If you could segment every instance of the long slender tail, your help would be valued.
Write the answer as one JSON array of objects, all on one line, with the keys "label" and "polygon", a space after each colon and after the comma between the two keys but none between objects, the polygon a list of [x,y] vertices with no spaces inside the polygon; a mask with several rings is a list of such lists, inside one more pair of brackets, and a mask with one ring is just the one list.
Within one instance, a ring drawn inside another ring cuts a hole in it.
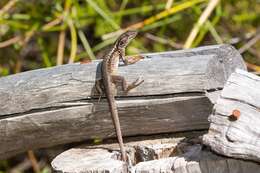
[{"label": "long slender tail", "polygon": [[111,110],[111,114],[113,121],[116,131],[117,137],[119,144],[122,155],[122,158],[126,163],[127,159],[126,152],[124,147],[122,135],[120,123],[119,119],[118,112],[117,108],[115,104],[116,104],[114,97],[107,97],[108,99],[109,106]]},{"label": "long slender tail", "polygon": [[122,160],[126,162],[127,160],[126,152],[124,147],[122,135],[120,123],[118,113],[117,107],[113,92],[112,87],[110,81],[110,76],[106,76],[107,78],[108,79],[103,81],[108,83],[105,84],[106,95],[106,99],[107,98],[111,114],[112,119],[114,124],[114,126],[116,130],[117,137],[119,144],[122,156]]}]

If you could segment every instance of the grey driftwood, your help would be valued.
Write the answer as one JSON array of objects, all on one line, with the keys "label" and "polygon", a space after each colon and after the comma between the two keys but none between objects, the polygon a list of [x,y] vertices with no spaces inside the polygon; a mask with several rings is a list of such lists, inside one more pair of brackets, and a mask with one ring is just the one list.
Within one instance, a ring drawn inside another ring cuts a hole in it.
[{"label": "grey driftwood", "polygon": [[[82,64],[78,63],[30,71],[18,74],[0,78],[0,159],[31,149],[50,146],[94,138],[110,138],[115,136],[114,129],[105,99],[98,102],[98,96],[95,96],[94,87],[95,80],[100,78],[98,60],[88,64]],[[211,111],[213,105],[207,96],[214,95],[214,91],[222,88],[229,75],[237,68],[246,69],[241,56],[231,45],[216,45],[187,50],[147,54],[143,55],[144,59],[132,65],[120,67],[119,73],[124,76],[130,82],[141,76],[145,81],[142,85],[132,91],[126,96],[119,91],[117,101],[123,135],[128,136],[205,129],[209,126],[207,118]]]},{"label": "grey driftwood", "polygon": [[[215,151],[223,155],[229,156],[237,158],[248,159],[260,162],[260,77],[241,70],[237,70],[231,76],[228,80],[214,108],[214,112],[209,117],[210,122],[210,126],[208,134],[204,135],[203,140],[204,144],[208,145]],[[231,117],[230,116],[235,109],[240,111],[240,117],[236,120]]]},{"label": "grey driftwood", "polygon": [[136,142],[131,142],[126,144],[129,158],[131,161],[131,165],[129,169],[124,162],[119,160],[120,156],[118,148],[115,147],[115,144],[106,145],[91,147],[80,147],[71,149],[64,152],[57,156],[52,162],[52,166],[55,172],[60,173],[123,173],[129,172],[134,173],[249,173],[258,173],[260,170],[260,165],[256,163],[224,157],[215,154],[201,145],[199,139],[188,140],[183,137],[178,138],[168,138],[152,140],[147,140]]}]

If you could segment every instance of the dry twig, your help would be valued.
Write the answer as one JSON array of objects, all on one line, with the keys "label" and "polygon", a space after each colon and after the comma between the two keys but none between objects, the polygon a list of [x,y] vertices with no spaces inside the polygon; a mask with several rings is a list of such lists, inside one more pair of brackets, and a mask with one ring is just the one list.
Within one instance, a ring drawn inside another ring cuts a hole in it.
[{"label": "dry twig", "polygon": [[256,58],[260,60],[260,52],[251,47],[247,50],[252,54],[256,57]]},{"label": "dry twig", "polygon": [[61,16],[60,16],[57,18],[44,25],[43,24],[42,30],[45,31],[51,28],[56,25],[60,24],[62,22],[63,18],[62,14]]},{"label": "dry twig", "polygon": [[[63,64],[64,55],[65,39],[66,35],[66,31],[64,30],[62,30],[61,32],[60,30],[59,39],[57,51],[57,55],[56,64],[59,65]],[[64,5],[64,7],[65,11],[63,13],[61,17],[61,21],[65,22],[64,21],[65,18],[68,14],[70,9],[70,5],[67,0]]]},{"label": "dry twig", "polygon": [[168,0],[165,7],[166,10],[171,8],[171,7],[174,2],[174,0]]},{"label": "dry twig", "polygon": [[35,173],[40,173],[40,168],[37,160],[35,156],[33,151],[32,150],[28,150],[27,155],[28,153],[28,157],[31,163],[33,169]]},{"label": "dry twig", "polygon": [[0,48],[6,47],[16,43],[20,41],[21,41],[22,37],[20,36],[16,36],[12,38],[2,42],[0,42]]},{"label": "dry twig", "polygon": [[1,16],[5,13],[9,11],[16,3],[18,0],[10,0],[0,11],[0,16]]},{"label": "dry twig", "polygon": [[70,57],[68,63],[73,63],[75,60],[76,55],[77,51],[77,36],[76,29],[72,20],[69,20],[68,23],[70,31],[71,39],[71,46]]},{"label": "dry twig", "polygon": [[169,9],[167,9],[159,13],[154,16],[148,18],[142,21],[129,26],[123,29],[120,29],[114,32],[109,33],[102,36],[103,41],[104,40],[115,37],[119,35],[128,30],[134,29],[132,30],[137,30],[145,26],[155,22],[156,21],[183,10],[188,8],[194,5],[206,1],[204,0],[191,0],[175,6]]},{"label": "dry twig", "polygon": [[246,62],[247,67],[252,70],[256,72],[260,72],[260,66],[255,65],[248,62]]},{"label": "dry twig", "polygon": [[239,53],[241,53],[241,54],[245,52],[246,51],[257,42],[260,38],[260,33],[257,34],[244,45],[240,48],[239,47],[239,51],[238,49]]},{"label": "dry twig", "polygon": [[63,63],[63,59],[64,53],[65,41],[66,33],[63,29],[61,32],[60,30],[58,42],[57,57],[56,64],[58,65],[62,65]]},{"label": "dry twig", "polygon": [[212,12],[215,8],[219,2],[221,0],[211,0],[206,8],[201,15],[198,21],[193,28],[188,37],[184,45],[184,48],[189,48],[193,45],[192,44],[196,37],[201,27],[207,20]]},{"label": "dry twig", "polygon": [[174,48],[176,49],[180,49],[184,46],[182,44],[176,43],[167,39],[153,35],[149,33],[147,33],[146,35],[145,33],[145,37],[156,42],[163,44],[169,45]]},{"label": "dry twig", "polygon": [[29,159],[25,158],[27,159],[25,159],[20,163],[13,167],[8,171],[11,173],[18,173],[25,172],[25,170],[29,169],[31,166],[31,161],[30,163]]}]

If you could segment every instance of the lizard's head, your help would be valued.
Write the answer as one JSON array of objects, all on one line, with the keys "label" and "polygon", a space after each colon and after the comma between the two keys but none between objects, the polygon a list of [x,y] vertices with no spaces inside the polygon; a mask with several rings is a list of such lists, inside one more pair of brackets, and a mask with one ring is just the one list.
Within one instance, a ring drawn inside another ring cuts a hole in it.
[{"label": "lizard's head", "polygon": [[128,30],[130,31],[127,31],[121,35],[120,36],[117,40],[116,43],[117,48],[120,49],[124,49],[132,39],[136,37],[137,33],[137,31],[132,30]]}]

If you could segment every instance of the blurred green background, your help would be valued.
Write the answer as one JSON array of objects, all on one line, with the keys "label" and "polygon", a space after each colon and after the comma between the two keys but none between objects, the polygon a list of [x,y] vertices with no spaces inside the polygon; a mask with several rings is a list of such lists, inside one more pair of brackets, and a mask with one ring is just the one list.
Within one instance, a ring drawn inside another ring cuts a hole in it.
[{"label": "blurred green background", "polygon": [[[260,45],[259,41],[260,37],[260,0],[157,0],[67,0],[0,0],[0,76],[4,76],[24,71],[80,61],[102,58],[116,38],[121,32],[127,29],[136,29],[140,33],[127,49],[127,54],[135,54],[149,52],[157,52],[196,47],[204,45],[228,43],[237,48],[243,56],[247,64],[249,70],[259,74],[260,70]],[[4,172],[17,171],[16,167],[26,161],[28,153],[8,160],[1,161],[0,166],[0,173]],[[49,172],[49,165],[48,154],[42,154],[42,152],[37,152],[36,157],[41,162],[40,169],[43,172]],[[30,165],[29,166],[19,172],[34,172]]]}]

